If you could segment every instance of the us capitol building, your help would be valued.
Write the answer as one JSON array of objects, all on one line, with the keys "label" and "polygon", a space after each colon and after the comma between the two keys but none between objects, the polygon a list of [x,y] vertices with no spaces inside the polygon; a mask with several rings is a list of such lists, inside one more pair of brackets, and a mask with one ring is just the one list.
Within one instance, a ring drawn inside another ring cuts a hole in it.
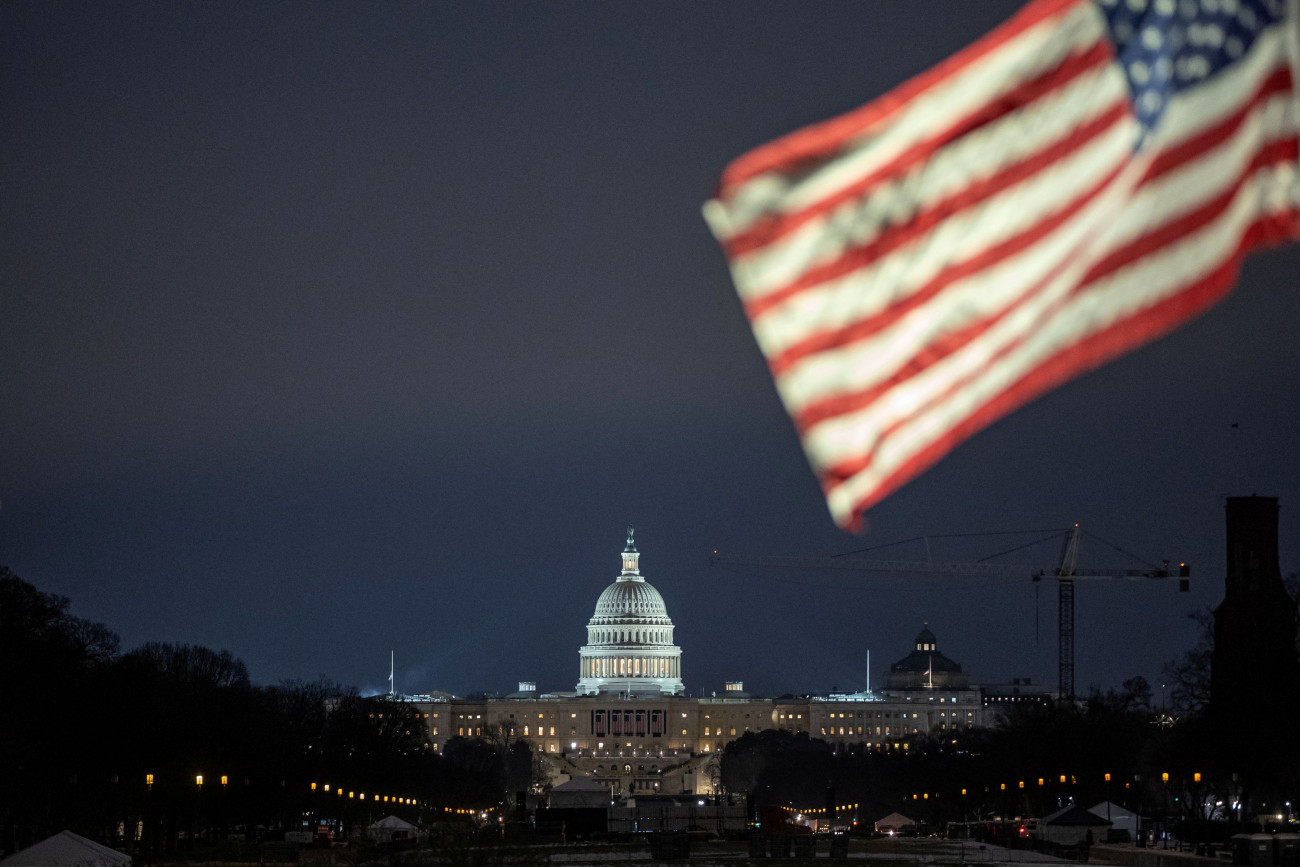
[{"label": "us capitol building", "polygon": [[748,732],[774,729],[806,734],[829,743],[836,749],[906,750],[908,736],[985,726],[997,709],[986,707],[980,690],[971,687],[958,664],[939,653],[934,635],[923,627],[910,654],[892,665],[884,691],[773,699],[748,696],[741,682],[728,682],[721,697],[695,698],[684,695],[680,647],[674,643],[674,628],[661,594],[642,576],[632,531],[629,527],[619,575],[599,596],[579,653],[579,678],[573,692],[538,693],[534,683],[522,682],[518,692],[501,698],[465,699],[440,694],[400,697],[417,705],[427,724],[432,748],[439,751],[454,737],[492,737],[526,741],[543,759],[554,783],[584,777],[609,786],[613,795],[716,793],[719,754],[729,742]]}]

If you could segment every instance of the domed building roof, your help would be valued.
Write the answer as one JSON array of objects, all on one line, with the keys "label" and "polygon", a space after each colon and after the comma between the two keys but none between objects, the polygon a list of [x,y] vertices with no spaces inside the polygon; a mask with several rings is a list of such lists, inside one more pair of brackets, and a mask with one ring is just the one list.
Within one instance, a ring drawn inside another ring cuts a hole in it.
[{"label": "domed building roof", "polygon": [[639,554],[633,541],[634,531],[629,526],[626,546],[622,554],[622,571],[598,598],[594,613],[587,626],[589,642],[580,649],[580,680],[575,690],[580,694],[593,694],[616,689],[627,694],[680,694],[684,689],[680,676],[680,648],[673,644],[673,625],[660,592],[643,578],[639,570]]},{"label": "domed building roof", "polygon": [[667,619],[666,607],[661,595],[653,586],[641,579],[635,581],[625,580],[621,577],[603,591],[597,602],[594,617],[601,618],[646,617]]},{"label": "domed building roof", "polygon": [[886,689],[895,690],[936,689],[969,689],[969,683],[960,663],[948,658],[938,650],[936,638],[925,623],[915,639],[914,649],[907,656],[890,666]]}]

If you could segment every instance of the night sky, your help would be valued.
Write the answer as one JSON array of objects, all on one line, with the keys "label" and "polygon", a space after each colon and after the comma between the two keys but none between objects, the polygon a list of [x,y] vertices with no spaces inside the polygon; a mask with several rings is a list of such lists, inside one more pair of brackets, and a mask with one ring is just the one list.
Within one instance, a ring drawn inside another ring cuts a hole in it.
[{"label": "night sky", "polygon": [[[1233,296],[1175,334],[1059,389],[982,432],[872,511],[862,537],[835,529],[739,307],[720,251],[699,214],[726,162],[767,139],[865,103],[971,41],[1011,13],[1014,2],[902,3],[3,3],[0,29],[0,562],[42,590],[72,597],[74,614],[110,625],[128,649],[150,640],[198,643],[237,654],[258,683],[323,676],[368,690],[384,689],[393,649],[399,691],[513,691],[519,679],[571,691],[594,600],[617,573],[627,523],[635,524],[643,574],[667,599],[690,693],[719,691],[734,678],[759,695],[865,687],[868,650],[875,687],[928,620],[942,649],[983,683],[1022,677],[1056,688],[1055,585],[990,579],[711,568],[709,553],[826,555],[928,535],[1063,528],[1072,523],[1147,560],[1184,559],[1193,565],[1193,593],[1178,595],[1174,582],[1080,582],[1077,603],[1076,687],[1112,687],[1138,673],[1159,685],[1161,667],[1196,640],[1189,614],[1223,598],[1223,496],[1256,493],[1282,499],[1282,571],[1300,570],[1300,292],[1300,246],[1254,256]],[[930,540],[934,558],[976,559],[1039,537]],[[1089,540],[1080,567],[1141,566]],[[1060,546],[1048,542],[1004,558],[1051,568]],[[919,542],[878,550],[877,555],[921,560],[927,548]]]}]

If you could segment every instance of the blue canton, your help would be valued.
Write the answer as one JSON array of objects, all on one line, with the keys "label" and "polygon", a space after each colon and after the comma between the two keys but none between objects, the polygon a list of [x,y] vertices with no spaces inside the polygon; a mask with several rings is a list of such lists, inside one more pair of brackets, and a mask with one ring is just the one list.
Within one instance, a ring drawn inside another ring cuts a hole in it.
[{"label": "blue canton", "polygon": [[1284,16],[1284,0],[1094,0],[1107,19],[1111,37],[1129,84],[1134,112],[1146,135],[1158,124],[1172,95],[1200,83],[1246,55],[1259,33]]}]

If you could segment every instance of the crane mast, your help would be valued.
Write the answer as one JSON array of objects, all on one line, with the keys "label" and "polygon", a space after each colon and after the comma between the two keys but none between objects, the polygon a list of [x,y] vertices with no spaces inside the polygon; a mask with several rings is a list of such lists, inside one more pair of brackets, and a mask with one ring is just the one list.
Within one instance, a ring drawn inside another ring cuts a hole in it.
[{"label": "crane mast", "polygon": [[1058,690],[1060,697],[1074,698],[1074,579],[1076,570],[1080,535],[1079,525],[1075,524],[1066,538],[1060,567],[1057,574],[1058,582]]}]

